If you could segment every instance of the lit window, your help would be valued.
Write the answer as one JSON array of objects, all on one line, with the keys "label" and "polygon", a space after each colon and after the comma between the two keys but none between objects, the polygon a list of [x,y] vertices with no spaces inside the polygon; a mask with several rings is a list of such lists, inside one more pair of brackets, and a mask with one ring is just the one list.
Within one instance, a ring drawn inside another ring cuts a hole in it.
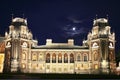
[{"label": "lit window", "polygon": [[33,61],[37,61],[37,54],[35,53],[32,54],[32,59]]},{"label": "lit window", "polygon": [[52,56],[52,63],[56,63],[56,55],[55,52]]},{"label": "lit window", "polygon": [[94,61],[97,61],[98,59],[98,55],[95,51],[94,56]]},{"label": "lit window", "polygon": [[64,63],[68,63],[68,56],[65,52],[64,57]]},{"label": "lit window", "polygon": [[39,55],[39,61],[42,61],[43,60],[43,56],[41,52]]},{"label": "lit window", "polygon": [[95,69],[98,69],[98,65],[96,64],[94,65]]},{"label": "lit window", "polygon": [[4,60],[4,54],[0,54],[0,64],[2,64]]},{"label": "lit window", "polygon": [[50,55],[51,54],[47,53],[46,58],[46,63],[50,63]]},{"label": "lit window", "polygon": [[25,60],[26,58],[26,56],[25,51],[22,55],[22,59]]},{"label": "lit window", "polygon": [[62,63],[62,54],[60,52],[58,55],[58,63]]},{"label": "lit window", "polygon": [[71,52],[70,57],[70,63],[74,63],[74,56]]},{"label": "lit window", "polygon": [[22,64],[22,68],[25,68],[27,66],[24,64]]}]

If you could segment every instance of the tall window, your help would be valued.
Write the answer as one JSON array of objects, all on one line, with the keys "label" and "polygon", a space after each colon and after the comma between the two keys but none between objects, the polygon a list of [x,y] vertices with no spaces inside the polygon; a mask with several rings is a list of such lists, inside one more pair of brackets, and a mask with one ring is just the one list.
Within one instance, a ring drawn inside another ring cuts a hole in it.
[{"label": "tall window", "polygon": [[52,54],[52,63],[56,63],[56,54],[54,54],[56,53]]},{"label": "tall window", "polygon": [[26,54],[27,53],[23,52],[22,57],[23,61],[24,60],[26,59]]},{"label": "tall window", "polygon": [[97,61],[98,56],[97,58],[98,54],[96,53],[94,53],[94,61]]},{"label": "tall window", "polygon": [[113,57],[112,50],[109,55],[109,60],[113,60]]},{"label": "tall window", "polygon": [[84,54],[84,61],[87,61],[87,54]]},{"label": "tall window", "polygon": [[62,54],[60,52],[58,55],[58,63],[62,63]]},{"label": "tall window", "polygon": [[42,61],[43,59],[43,54],[41,53],[39,53],[39,61]]},{"label": "tall window", "polygon": [[50,55],[51,54],[47,53],[46,58],[46,63],[50,63]]},{"label": "tall window", "polygon": [[66,52],[64,55],[64,63],[68,63],[68,56]]},{"label": "tall window", "polygon": [[32,54],[32,59],[33,61],[37,61],[37,54],[35,53]]},{"label": "tall window", "polygon": [[77,61],[80,61],[80,54],[78,54],[77,59]]},{"label": "tall window", "polygon": [[74,56],[71,52],[70,57],[70,63],[74,63]]}]

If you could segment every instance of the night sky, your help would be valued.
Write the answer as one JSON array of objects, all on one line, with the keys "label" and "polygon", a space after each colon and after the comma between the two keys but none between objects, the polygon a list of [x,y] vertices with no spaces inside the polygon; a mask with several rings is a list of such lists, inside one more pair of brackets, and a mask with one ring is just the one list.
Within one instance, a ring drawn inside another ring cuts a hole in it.
[{"label": "night sky", "polygon": [[8,26],[10,25],[11,21],[11,14],[14,14],[14,17],[23,17],[23,13],[24,15],[24,17],[27,18],[28,22],[28,27],[32,32],[35,40],[36,38],[39,42],[39,45],[41,45],[45,44],[47,38],[49,38],[53,39],[53,42],[67,42],[68,37],[69,38],[73,38],[75,40],[75,44],[77,45],[81,45],[82,44],[82,40],[86,39],[87,37],[88,32],[91,31],[93,23],[93,20],[96,16],[97,13],[99,19],[100,18],[106,18],[107,13],[109,18],[109,23],[111,27],[112,31],[116,33],[116,53],[120,48],[120,24],[120,4],[119,0],[76,0],[1,0],[0,3],[0,34],[3,35],[5,31],[8,31]]}]

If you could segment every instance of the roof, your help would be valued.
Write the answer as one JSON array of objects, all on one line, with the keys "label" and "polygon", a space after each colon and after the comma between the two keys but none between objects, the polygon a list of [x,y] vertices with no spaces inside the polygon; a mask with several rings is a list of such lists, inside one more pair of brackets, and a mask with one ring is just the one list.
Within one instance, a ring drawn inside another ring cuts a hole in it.
[{"label": "roof", "polygon": [[88,47],[84,46],[69,45],[67,44],[61,45],[57,44],[59,45],[53,45],[55,44],[51,45],[44,45],[33,47],[31,48],[36,49],[88,49]]}]

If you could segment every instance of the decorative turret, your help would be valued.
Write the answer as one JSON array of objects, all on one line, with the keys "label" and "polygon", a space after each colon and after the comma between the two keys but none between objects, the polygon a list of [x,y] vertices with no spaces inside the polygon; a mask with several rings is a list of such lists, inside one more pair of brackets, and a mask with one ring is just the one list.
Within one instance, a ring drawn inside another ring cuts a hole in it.
[{"label": "decorative turret", "polygon": [[32,34],[29,30],[27,26],[27,19],[21,18],[17,18],[19,17],[12,19],[11,25],[9,27],[9,32],[6,37],[7,38],[21,38],[28,39],[32,39]]},{"label": "decorative turret", "polygon": [[94,19],[93,24],[92,35],[92,39],[94,39],[100,37],[98,38],[102,37],[100,38],[104,37],[108,37],[108,35],[111,35],[110,29],[111,29],[108,22],[108,19],[102,18],[100,18],[95,20]]},{"label": "decorative turret", "polygon": [[[115,66],[115,33],[111,33],[111,27],[109,26],[108,17],[107,19],[103,18],[99,18],[99,19],[96,18],[93,22],[93,26],[92,31],[88,33],[88,37],[87,38],[91,52],[92,57],[93,55],[92,60],[93,64],[94,63],[98,61],[102,62],[100,63],[102,64],[96,64],[100,67],[98,68],[101,68],[103,72],[108,72],[106,73],[110,72],[109,67],[111,70],[116,68],[115,67],[114,64]],[[100,56],[97,56],[97,60],[96,58],[96,55],[98,55]],[[83,42],[85,42],[84,40]]]},{"label": "decorative turret", "polygon": [[5,54],[6,54],[5,59],[5,72],[14,72],[25,71],[20,69],[21,65],[22,65],[20,61],[22,61],[22,56],[20,55],[23,55],[23,49],[26,53],[24,54],[26,55],[30,54],[27,52],[31,52],[28,50],[30,49],[32,44],[35,44],[36,47],[37,43],[34,39],[33,41],[33,36],[31,30],[30,32],[27,26],[27,20],[23,18],[17,18],[19,17],[13,19],[12,17],[12,22],[10,26],[9,27],[9,32],[5,32],[5,51],[6,49]]}]

